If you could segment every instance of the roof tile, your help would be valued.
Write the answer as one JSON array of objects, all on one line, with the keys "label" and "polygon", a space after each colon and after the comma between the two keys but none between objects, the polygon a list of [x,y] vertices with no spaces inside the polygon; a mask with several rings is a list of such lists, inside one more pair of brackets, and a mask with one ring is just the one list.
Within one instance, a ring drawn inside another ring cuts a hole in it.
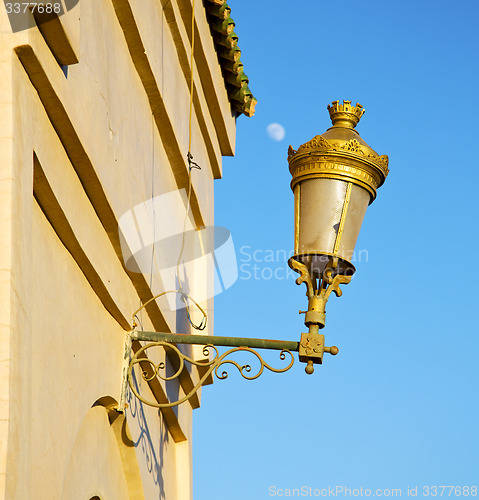
[{"label": "roof tile", "polygon": [[255,107],[257,102],[248,86],[249,80],[243,71],[243,63],[240,61],[241,53],[237,45],[238,41],[238,37],[234,31],[235,24],[232,18],[230,17],[231,9],[227,4],[225,0],[204,0],[208,20],[215,44],[216,50],[223,75],[229,99],[233,107],[238,114],[244,114],[250,117],[254,115]]}]

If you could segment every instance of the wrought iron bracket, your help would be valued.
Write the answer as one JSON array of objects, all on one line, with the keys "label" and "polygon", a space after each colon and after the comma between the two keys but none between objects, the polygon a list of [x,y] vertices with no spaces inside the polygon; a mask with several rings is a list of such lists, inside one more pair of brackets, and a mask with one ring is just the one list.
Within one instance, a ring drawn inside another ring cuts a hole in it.
[{"label": "wrought iron bracket", "polygon": [[338,264],[338,259],[333,257],[324,270],[318,280],[312,276],[307,266],[292,257],[288,263],[292,269],[301,275],[296,279],[296,284],[300,285],[306,283],[306,294],[308,298],[308,311],[299,311],[300,314],[305,313],[305,325],[309,327],[316,325],[320,328],[324,328],[325,324],[325,311],[326,305],[332,292],[338,297],[342,296],[342,291],[339,285],[348,284],[351,280],[351,276],[346,276],[338,274],[335,275],[334,272]]},{"label": "wrought iron bracket", "polygon": [[[126,334],[123,365],[123,373],[121,393],[118,411],[123,412],[126,407],[126,398],[128,389],[141,401],[147,405],[158,408],[165,408],[177,406],[192,397],[212,374],[222,381],[229,376],[226,370],[219,371],[219,368],[228,365],[233,365],[246,380],[253,380],[257,378],[263,373],[265,368],[273,373],[283,373],[289,370],[294,365],[294,357],[293,352],[299,352],[299,361],[308,361],[314,358],[317,364],[318,345],[320,346],[321,360],[323,352],[329,352],[334,355],[339,351],[336,347],[324,347],[324,336],[312,334],[302,334],[301,342],[251,338],[227,337],[141,331],[134,330]],[[164,403],[149,400],[140,394],[138,387],[133,382],[133,370],[136,365],[141,364],[141,377],[146,382],[151,382],[154,378],[166,381],[177,379],[185,367],[185,362],[202,368],[200,378],[196,385],[187,394],[175,401]],[[171,355],[176,357],[178,361],[175,372],[170,375],[166,375],[166,363],[162,361],[157,363],[147,357],[146,351],[156,347],[161,347],[169,351]],[[185,355],[174,344],[188,344],[203,345],[203,354],[208,357],[213,353],[213,359],[197,361]],[[255,349],[266,349],[280,351],[279,358],[287,364],[280,368],[275,368],[268,364]],[[228,357],[239,352],[246,352],[252,354],[259,363],[259,368],[251,375],[252,369],[251,364],[241,365]],[[132,357],[132,344],[134,340],[146,342]],[[218,352],[217,346],[230,347],[223,355]]]},{"label": "wrought iron bracket", "polygon": [[334,346],[330,347],[325,347],[324,342],[324,335],[319,334],[319,329],[324,328],[326,319],[326,305],[332,292],[338,297],[342,296],[342,291],[339,285],[348,284],[351,280],[351,276],[347,276],[335,273],[338,266],[338,258],[333,256],[329,260],[328,264],[324,270],[319,276],[315,277],[313,272],[310,271],[306,265],[292,257],[288,261],[291,268],[301,275],[295,280],[298,285],[306,283],[306,294],[308,298],[308,311],[298,311],[305,314],[305,324],[309,329],[309,333],[302,333],[301,338],[299,352],[299,360],[307,363],[305,370],[308,374],[314,373],[314,364],[322,364],[324,351],[334,355],[338,353],[338,348]]}]

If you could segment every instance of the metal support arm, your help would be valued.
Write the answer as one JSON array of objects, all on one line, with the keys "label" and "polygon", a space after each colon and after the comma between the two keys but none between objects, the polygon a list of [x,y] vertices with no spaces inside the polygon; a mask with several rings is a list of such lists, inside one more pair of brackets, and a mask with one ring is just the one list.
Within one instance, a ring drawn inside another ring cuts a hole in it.
[{"label": "metal support arm", "polygon": [[182,344],[207,345],[229,347],[244,347],[260,349],[286,350],[298,352],[299,346],[299,342],[291,341],[274,340],[251,338],[231,337],[227,337],[203,335],[186,334],[140,331],[135,331],[131,333],[133,340],[158,342],[160,341],[169,343]]},{"label": "metal support arm", "polygon": [[[248,380],[254,380],[262,374],[265,368],[275,373],[283,373],[289,370],[294,364],[294,357],[292,352],[300,352],[300,360],[303,361],[302,347],[300,342],[294,341],[273,340],[253,338],[225,337],[141,331],[133,330],[127,334],[125,346],[122,390],[118,411],[124,412],[126,405],[126,393],[128,385],[137,398],[147,405],[159,408],[163,408],[176,406],[186,401],[195,394],[213,372],[218,379],[224,380],[229,376],[226,371],[218,372],[219,367],[227,364],[235,366],[243,377]],[[145,399],[133,382],[133,369],[135,365],[141,364],[142,380],[149,382],[156,378],[166,381],[170,381],[179,377],[184,367],[185,361],[202,369],[200,379],[193,389],[189,393],[175,401],[167,403],[161,403]],[[178,361],[176,372],[169,376],[165,374],[166,367],[165,362],[155,363],[146,356],[146,350],[156,347],[162,347],[170,351],[172,355],[177,357]],[[174,344],[185,344],[204,345],[203,352],[207,358],[212,351],[214,355],[213,360],[196,361],[183,354]],[[288,362],[284,368],[274,368],[264,361],[262,357],[254,349],[280,350],[280,360]],[[259,362],[259,367],[257,372],[250,376],[252,369],[250,364],[241,365],[227,357],[238,352],[247,352],[253,355]],[[133,340],[149,342],[136,352],[130,361],[131,351],[131,345]],[[338,351],[336,347],[325,347],[323,343],[323,350],[334,355]],[[216,346],[232,347],[220,356]]]}]

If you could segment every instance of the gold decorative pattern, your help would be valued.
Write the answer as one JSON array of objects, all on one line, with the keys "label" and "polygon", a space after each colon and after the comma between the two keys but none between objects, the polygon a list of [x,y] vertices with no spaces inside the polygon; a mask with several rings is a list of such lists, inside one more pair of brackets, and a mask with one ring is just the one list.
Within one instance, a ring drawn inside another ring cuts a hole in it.
[{"label": "gold decorative pattern", "polygon": [[[341,178],[359,185],[364,188],[368,189],[374,198],[378,187],[381,181],[381,175],[378,173],[375,175],[364,169],[348,165],[323,161],[307,162],[295,164],[291,172],[293,177],[292,184],[293,189],[300,182],[306,178],[317,177]],[[372,165],[370,168],[371,172],[375,171]]]},{"label": "gold decorative pattern", "polygon": [[315,287],[308,269],[306,265],[299,261],[294,258],[289,258],[288,264],[292,270],[297,271],[300,275],[295,281],[297,285],[301,285],[303,282],[306,283],[307,291],[307,296],[309,297],[314,295],[315,291]]},{"label": "gold decorative pattern", "polygon": [[[293,177],[292,188],[296,185],[299,177],[303,176],[306,170],[314,171],[320,173],[335,172],[339,175],[345,175],[357,180],[363,188],[364,183],[368,184],[375,197],[375,191],[384,181],[389,172],[387,155],[367,154],[360,143],[355,138],[343,144],[336,142],[332,143],[317,135],[314,139],[302,145],[296,151],[290,146],[288,150],[288,159]],[[356,164],[354,165],[347,165],[335,162],[344,153],[350,155],[339,161]],[[316,153],[322,156],[303,156],[308,153],[312,154]]]},{"label": "gold decorative pattern", "polygon": [[326,151],[332,148],[332,144],[320,135],[316,135],[313,139],[306,143],[302,145],[298,148],[297,153],[301,153],[305,150],[311,150]]},{"label": "gold decorative pattern", "polygon": [[[129,363],[128,372],[128,382],[130,389],[135,396],[146,405],[158,408],[170,408],[185,402],[195,394],[213,372],[217,378],[223,380],[228,377],[228,373],[224,370],[219,374],[218,369],[227,365],[233,365],[246,380],[255,380],[263,373],[265,368],[273,373],[283,373],[289,370],[294,364],[294,358],[292,352],[285,349],[280,352],[280,360],[288,363],[282,368],[274,368],[264,361],[258,352],[248,347],[239,347],[231,349],[220,355],[216,347],[210,344],[203,348],[204,357],[209,358],[210,350],[214,352],[213,360],[197,361],[185,355],[172,343],[159,341],[146,344],[137,351]],[[198,382],[189,393],[175,401],[160,403],[144,397],[140,394],[140,388],[134,383],[133,370],[136,365],[140,366],[142,379],[147,382],[154,380],[170,381],[179,377],[185,366],[185,362],[204,368],[204,373]],[[157,347],[166,348],[177,357],[178,369],[170,376],[166,376],[166,366],[164,362],[155,363],[144,354],[146,350]],[[252,368],[250,364],[242,365],[231,359],[227,359],[230,355],[238,352],[251,354],[259,363],[256,373],[250,374]]]},{"label": "gold decorative pattern", "polygon": [[354,152],[359,153],[364,155],[364,153],[359,142],[355,139],[352,139],[346,143],[341,146],[340,147],[345,150]]},{"label": "gold decorative pattern", "polygon": [[303,351],[306,356],[321,355],[324,349],[324,335],[312,334],[307,333],[303,333],[301,336],[300,346],[302,351],[300,355],[303,355]]},{"label": "gold decorative pattern", "polygon": [[348,128],[354,128],[357,124],[365,111],[362,105],[357,103],[355,107],[351,105],[351,101],[343,100],[343,104],[339,104],[339,101],[333,101],[332,104],[327,106],[333,125]]},{"label": "gold decorative pattern", "polygon": [[[354,138],[347,140],[341,138],[358,132],[344,132],[345,128],[353,129],[359,121],[365,110],[361,105],[352,106],[350,101],[344,100],[341,105],[338,100],[327,106],[334,126],[328,130],[328,140],[319,134],[295,150],[291,145],[288,150],[288,160],[292,177],[291,187],[294,189],[297,184],[303,180],[318,177],[340,179],[355,183],[370,192],[372,201],[375,197],[377,188],[383,184],[389,172],[387,155],[378,155],[366,144],[360,139]],[[337,134],[332,134],[335,129],[339,130]]]},{"label": "gold decorative pattern", "polygon": [[376,156],[376,157],[369,155],[369,158],[377,164],[382,170],[385,174],[386,177],[389,172],[388,166],[389,160],[389,159],[387,155]]},{"label": "gold decorative pattern", "polygon": [[290,161],[296,154],[308,152],[313,151],[324,151],[333,150],[333,145],[323,137],[317,134],[313,139],[306,143],[301,145],[298,150],[294,150],[290,144],[288,151],[288,161]]}]

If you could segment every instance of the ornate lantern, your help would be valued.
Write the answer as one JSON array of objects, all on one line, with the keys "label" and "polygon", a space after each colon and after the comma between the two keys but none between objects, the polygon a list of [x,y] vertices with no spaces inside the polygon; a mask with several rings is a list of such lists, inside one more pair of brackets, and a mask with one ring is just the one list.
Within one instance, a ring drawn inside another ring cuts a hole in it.
[{"label": "ornate lantern", "polygon": [[305,324],[309,329],[309,334],[302,334],[299,360],[308,361],[307,373],[313,373],[313,363],[322,363],[323,352],[337,353],[339,349],[324,347],[324,336],[317,331],[325,326],[325,306],[331,292],[341,295],[339,285],[349,283],[355,270],[352,261],[355,246],[367,207],[376,198],[376,191],[384,182],[388,173],[388,156],[378,155],[360,136],[355,128],[365,111],[361,105],[352,106],[350,101],[334,101],[328,108],[333,126],[324,133],[315,137],[295,150],[290,145],[288,153],[289,168],[292,175],[291,187],[294,193],[295,213],[295,227],[294,254],[289,261],[290,267],[302,275],[297,280],[298,285],[305,282],[307,287],[308,309],[305,313]]},{"label": "ornate lantern", "polygon": [[[226,371],[218,372],[219,368],[228,365],[236,367],[244,378],[250,380],[258,378],[266,369],[276,373],[288,371],[294,364],[293,352],[298,352],[300,361],[307,363],[306,373],[313,374],[315,362],[321,364],[324,352],[338,354],[338,347],[325,347],[324,336],[318,333],[325,325],[325,306],[331,292],[341,295],[340,285],[349,283],[355,270],[351,259],[367,207],[375,199],[377,188],[383,184],[388,173],[388,156],[380,156],[365,143],[354,129],[364,112],[362,105],[351,106],[351,101],[335,101],[328,107],[333,125],[323,134],[315,137],[295,150],[290,145],[288,154],[295,204],[295,233],[294,254],[289,261],[291,268],[301,274],[296,284],[307,283],[308,309],[305,313],[305,324],[309,329],[309,333],[301,333],[300,342],[251,338],[180,334],[176,333],[137,331],[135,320],[136,314],[154,300],[167,293],[180,293],[185,300],[190,300],[199,306],[193,299],[177,289],[163,292],[144,303],[133,315],[133,329],[126,335],[121,399],[117,411],[125,411],[128,383],[133,394],[150,407],[165,408],[176,406],[193,397],[202,385],[214,374],[223,381],[228,376]],[[196,385],[186,394],[175,401],[162,402],[149,400],[141,396],[132,379],[134,365],[141,365],[143,380],[149,383],[158,378],[166,382],[181,377],[186,362],[197,366],[200,378]],[[161,361],[156,364],[146,356],[147,349],[162,347],[173,357],[173,375],[162,374],[167,362]],[[280,351],[280,359],[287,364],[282,368],[273,368],[253,349],[267,349]],[[184,355],[174,344],[204,345],[203,353],[207,359],[198,361]],[[258,372],[251,374],[251,365],[241,365],[228,357],[238,352],[252,354],[259,362]],[[133,341],[147,341],[131,359]],[[220,356],[216,346],[231,347]],[[209,360],[210,349],[215,355]]]}]

